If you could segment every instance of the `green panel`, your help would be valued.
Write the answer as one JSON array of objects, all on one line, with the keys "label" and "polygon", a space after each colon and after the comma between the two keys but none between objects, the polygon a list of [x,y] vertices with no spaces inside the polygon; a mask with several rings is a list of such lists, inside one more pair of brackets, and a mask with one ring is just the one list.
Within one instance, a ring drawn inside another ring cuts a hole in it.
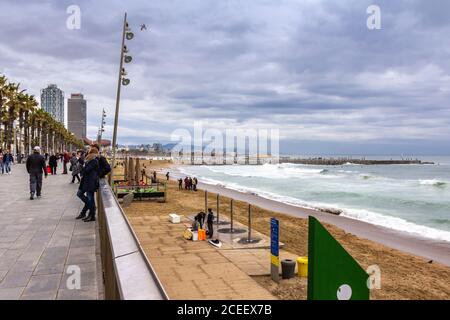
[{"label": "green panel", "polygon": [[369,276],[353,258],[327,230],[323,226],[316,218],[309,216],[308,254],[308,300],[349,300],[369,300],[369,290],[367,286],[367,280]]}]

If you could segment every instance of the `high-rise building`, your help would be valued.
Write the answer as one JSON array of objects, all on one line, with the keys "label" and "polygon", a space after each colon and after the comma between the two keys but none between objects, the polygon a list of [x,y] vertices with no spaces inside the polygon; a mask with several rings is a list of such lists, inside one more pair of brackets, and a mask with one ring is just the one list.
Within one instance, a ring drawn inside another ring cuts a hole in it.
[{"label": "high-rise building", "polygon": [[81,139],[85,138],[87,134],[86,129],[87,107],[87,103],[83,96],[83,94],[79,93],[72,93],[70,98],[68,100],[68,130],[76,135],[75,136]]},{"label": "high-rise building", "polygon": [[49,84],[47,88],[41,90],[41,105],[42,109],[49,113],[54,119],[64,124],[64,92],[58,88],[56,84]]}]

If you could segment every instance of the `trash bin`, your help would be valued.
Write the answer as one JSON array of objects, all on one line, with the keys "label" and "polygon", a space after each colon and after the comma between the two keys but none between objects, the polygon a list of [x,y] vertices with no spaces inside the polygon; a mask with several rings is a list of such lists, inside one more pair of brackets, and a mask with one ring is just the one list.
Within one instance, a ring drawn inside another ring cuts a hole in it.
[{"label": "trash bin", "polygon": [[300,257],[297,259],[298,269],[298,276],[301,277],[307,277],[308,275],[308,257]]},{"label": "trash bin", "polygon": [[294,277],[295,273],[295,261],[289,259],[285,259],[281,261],[282,271],[282,279],[289,279]]}]

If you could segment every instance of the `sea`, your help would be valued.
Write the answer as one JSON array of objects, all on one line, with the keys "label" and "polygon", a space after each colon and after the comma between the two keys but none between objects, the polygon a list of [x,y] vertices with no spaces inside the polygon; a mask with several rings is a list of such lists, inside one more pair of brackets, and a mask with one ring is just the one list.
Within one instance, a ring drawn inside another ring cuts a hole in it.
[{"label": "sea", "polygon": [[[243,192],[256,194],[262,197],[306,208],[321,209],[342,209],[341,215],[373,224],[431,239],[450,242],[450,156],[423,156],[418,158],[423,161],[434,162],[434,164],[380,165],[359,165],[348,163],[337,166],[307,165],[286,163],[257,165],[209,165],[183,166],[179,168],[181,174],[199,178],[200,182],[221,186]],[[372,156],[365,159],[400,159],[392,156]]]}]

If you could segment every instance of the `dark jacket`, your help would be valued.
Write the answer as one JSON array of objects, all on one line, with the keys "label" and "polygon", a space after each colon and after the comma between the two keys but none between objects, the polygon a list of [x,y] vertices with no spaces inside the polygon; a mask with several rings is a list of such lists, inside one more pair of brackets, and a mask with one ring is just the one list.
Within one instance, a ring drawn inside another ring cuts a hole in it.
[{"label": "dark jacket", "polygon": [[82,176],[79,188],[81,190],[84,192],[95,192],[98,188],[98,172],[99,168],[98,157],[86,162],[82,170],[81,169],[81,174]]},{"label": "dark jacket", "polygon": [[4,163],[14,162],[14,158],[13,158],[12,154],[8,153],[4,155],[3,160]]},{"label": "dark jacket", "polygon": [[37,153],[34,153],[29,156],[28,157],[26,163],[27,172],[30,174],[34,174],[38,173],[47,175],[46,168],[45,158],[41,155]]},{"label": "dark jacket", "polygon": [[52,167],[56,167],[57,165],[57,157],[55,155],[51,155],[53,156],[50,156],[49,161],[49,165]]}]

